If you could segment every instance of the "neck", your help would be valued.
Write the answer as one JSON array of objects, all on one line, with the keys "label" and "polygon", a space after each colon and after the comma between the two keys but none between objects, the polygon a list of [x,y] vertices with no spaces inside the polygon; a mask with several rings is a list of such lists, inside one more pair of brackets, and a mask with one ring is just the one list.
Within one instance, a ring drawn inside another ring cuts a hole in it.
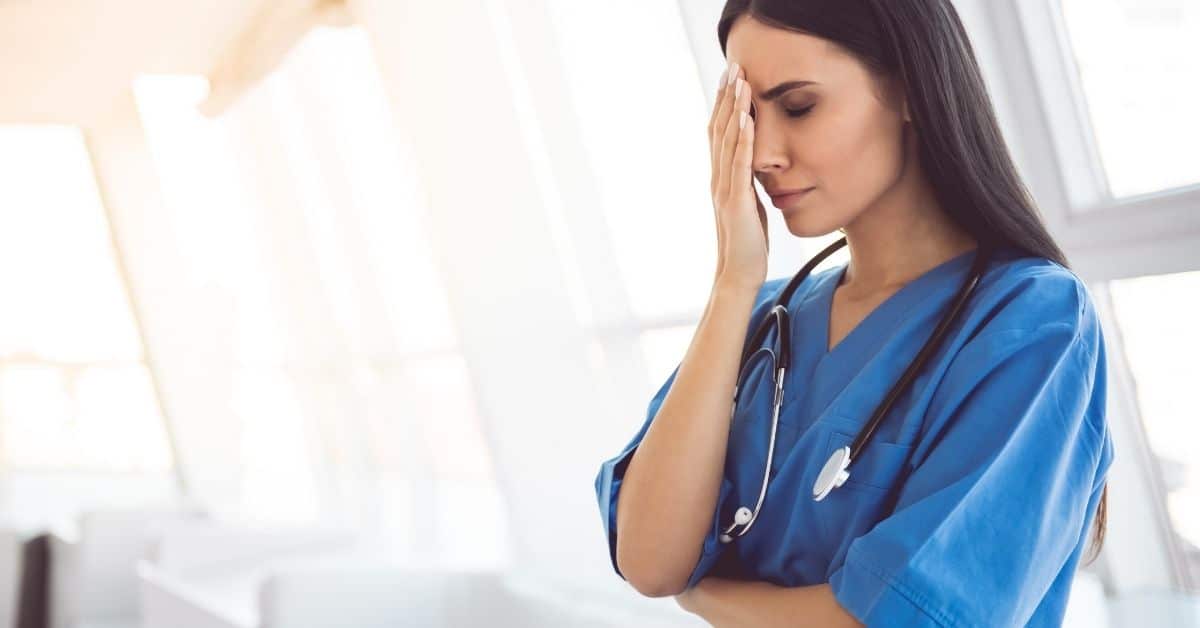
[{"label": "neck", "polygon": [[844,228],[851,256],[842,284],[851,295],[864,295],[889,290],[907,283],[935,266],[975,248],[978,244],[970,234],[953,222],[936,201],[930,188],[912,185],[907,190],[897,187]]}]

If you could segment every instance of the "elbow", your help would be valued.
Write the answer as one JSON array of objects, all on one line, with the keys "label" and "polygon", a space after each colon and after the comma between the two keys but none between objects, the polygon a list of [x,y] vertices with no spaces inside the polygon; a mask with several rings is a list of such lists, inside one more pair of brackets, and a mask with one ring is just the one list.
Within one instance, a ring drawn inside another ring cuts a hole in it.
[{"label": "elbow", "polygon": [[631,574],[627,580],[633,588],[645,597],[654,598],[659,598],[678,595],[685,590],[685,583],[681,584],[673,580],[662,578],[648,578],[638,575]]},{"label": "elbow", "polygon": [[617,564],[622,576],[634,589],[645,597],[656,598],[678,595],[686,589],[688,574],[675,574],[663,565],[667,562],[648,552],[623,550],[623,545],[618,538]]}]

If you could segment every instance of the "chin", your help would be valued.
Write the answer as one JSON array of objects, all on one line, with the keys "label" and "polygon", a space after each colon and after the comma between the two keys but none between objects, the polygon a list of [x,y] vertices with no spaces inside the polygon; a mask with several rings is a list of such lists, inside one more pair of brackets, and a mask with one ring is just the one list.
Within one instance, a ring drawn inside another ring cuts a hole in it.
[{"label": "chin", "polygon": [[810,238],[824,236],[835,232],[845,225],[839,222],[832,222],[825,220],[814,220],[809,217],[801,215],[794,215],[789,218],[786,216],[784,220],[789,232],[797,237]]}]

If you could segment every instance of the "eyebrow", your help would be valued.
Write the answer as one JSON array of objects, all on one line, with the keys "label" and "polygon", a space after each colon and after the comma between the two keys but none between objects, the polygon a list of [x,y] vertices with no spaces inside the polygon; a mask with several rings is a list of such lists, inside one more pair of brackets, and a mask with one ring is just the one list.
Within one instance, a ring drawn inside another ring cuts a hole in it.
[{"label": "eyebrow", "polygon": [[770,101],[775,99],[784,93],[792,89],[809,85],[815,85],[820,84],[813,81],[802,80],[800,81],[786,81],[760,93],[759,98],[764,101]]}]

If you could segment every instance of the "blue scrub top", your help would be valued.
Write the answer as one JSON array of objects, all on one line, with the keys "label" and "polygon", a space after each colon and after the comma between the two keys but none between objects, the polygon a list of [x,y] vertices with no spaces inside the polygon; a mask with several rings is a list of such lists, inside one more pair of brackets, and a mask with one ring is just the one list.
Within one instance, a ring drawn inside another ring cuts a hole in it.
[{"label": "blue scrub top", "polygon": [[[1090,528],[1114,451],[1105,416],[1105,347],[1097,315],[1084,284],[1072,272],[1045,258],[1026,256],[1007,246],[997,251],[970,300],[939,349],[889,411],[849,470],[849,479],[819,503],[812,499],[812,486],[830,453],[851,441],[932,332],[970,270],[975,251],[966,252],[927,271],[881,303],[831,350],[826,352],[831,298],[845,271],[845,263],[809,276],[790,300],[792,365],[787,372],[770,483],[760,515],[749,531],[726,546],[717,539],[741,504],[753,509],[759,492],[770,432],[771,400],[769,360],[761,360],[749,373],[730,432],[724,472],[714,519],[687,587],[708,575],[794,586],[829,583],[839,603],[864,624],[913,626],[1060,625],[1076,566],[1090,538]],[[615,572],[621,575],[616,563],[616,506],[624,470],[678,373],[678,365],[650,401],[643,426],[618,455],[602,463],[594,486]],[[747,331],[754,330],[791,278],[768,279],[758,292]]]}]

